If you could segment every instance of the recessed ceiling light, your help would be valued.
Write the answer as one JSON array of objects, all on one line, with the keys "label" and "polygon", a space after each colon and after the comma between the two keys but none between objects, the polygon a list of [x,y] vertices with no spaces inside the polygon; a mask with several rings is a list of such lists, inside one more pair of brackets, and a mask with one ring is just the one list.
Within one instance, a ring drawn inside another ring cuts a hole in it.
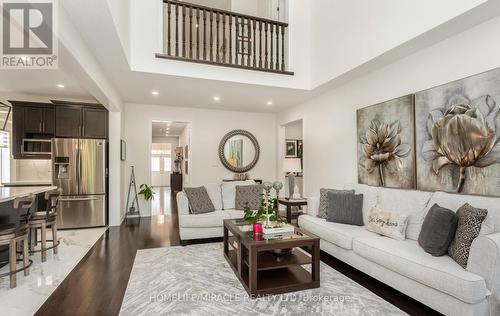
[{"label": "recessed ceiling light", "polygon": [[156,96],[159,95],[159,92],[155,90],[154,90],[150,92],[152,93],[151,94]]},{"label": "recessed ceiling light", "polygon": [[271,101],[267,101],[266,105],[267,103],[267,106],[272,106],[273,104],[273,102]]},{"label": "recessed ceiling light", "polygon": [[65,88],[65,85],[61,84],[57,84],[57,87],[60,88]]},{"label": "recessed ceiling light", "polygon": [[215,96],[214,95],[213,100],[216,102],[220,101],[220,97],[219,96]]}]

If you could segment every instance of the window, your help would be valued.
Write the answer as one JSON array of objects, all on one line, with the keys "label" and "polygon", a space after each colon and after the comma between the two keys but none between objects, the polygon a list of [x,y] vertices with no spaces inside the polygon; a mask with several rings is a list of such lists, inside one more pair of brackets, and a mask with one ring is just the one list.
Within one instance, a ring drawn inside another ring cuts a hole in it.
[{"label": "window", "polygon": [[171,166],[172,162],[172,147],[170,143],[152,143],[152,172],[171,172],[172,170]]}]

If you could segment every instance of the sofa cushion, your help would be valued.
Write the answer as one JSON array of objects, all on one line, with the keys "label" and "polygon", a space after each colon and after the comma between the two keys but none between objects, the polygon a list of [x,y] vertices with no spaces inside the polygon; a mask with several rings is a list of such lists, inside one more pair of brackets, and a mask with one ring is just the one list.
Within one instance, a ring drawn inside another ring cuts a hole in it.
[{"label": "sofa cushion", "polygon": [[460,265],[466,270],[470,250],[472,243],[480,234],[481,226],[487,215],[488,211],[485,209],[481,209],[475,208],[468,204],[464,204],[457,212],[458,220],[458,224],[455,236],[454,237],[448,250],[448,254]]},{"label": "sofa cushion", "polygon": [[444,207],[456,212],[462,206],[467,203],[474,207],[488,210],[488,214],[482,225],[480,235],[486,235],[495,232],[500,232],[500,198],[496,198],[483,196],[477,196],[453,194],[441,192],[436,192],[432,197],[427,210],[436,203],[443,207]]},{"label": "sofa cushion", "polygon": [[455,212],[442,207],[437,204],[434,204],[426,215],[418,240],[419,245],[428,253],[434,256],[442,256],[448,254],[448,249],[455,235],[458,222],[458,218]]},{"label": "sofa cushion", "polygon": [[355,190],[355,194],[363,194],[363,221],[366,226],[368,220],[368,216],[371,209],[377,205],[379,188],[366,185],[362,184],[347,184],[343,189],[350,190]]},{"label": "sofa cushion", "polygon": [[231,219],[231,214],[222,210],[217,210],[210,213],[201,214],[179,215],[179,225],[182,227],[203,228],[212,227],[223,227],[223,219]]},{"label": "sofa cushion", "polygon": [[448,256],[434,257],[423,250],[416,241],[410,240],[400,241],[384,237],[376,238],[369,238],[364,237],[353,240],[353,249],[355,253],[392,271],[416,281],[437,290],[452,296],[464,302],[471,304],[477,303],[485,299],[489,294],[484,278],[465,270]]},{"label": "sofa cushion", "polygon": [[425,217],[427,206],[432,195],[430,192],[405,190],[381,188],[380,187],[377,207],[381,209],[388,210],[392,212],[404,213],[410,215],[406,231],[406,238],[414,240],[418,240],[419,234]]},{"label": "sofa cushion", "polygon": [[223,209],[222,202],[221,187],[220,183],[210,183],[205,185],[205,187],[210,198],[216,210],[221,210]]},{"label": "sofa cushion", "polygon": [[[224,212],[228,213],[230,218],[233,219],[243,219],[244,215],[244,211],[240,210],[233,209],[231,210],[224,210]],[[221,225],[222,226],[223,226],[222,222]]]},{"label": "sofa cushion", "polygon": [[189,202],[190,213],[195,214],[200,214],[207,213],[215,211],[214,206],[207,192],[206,188],[203,185],[202,187],[188,188],[184,188],[184,192],[185,192]]},{"label": "sofa cushion", "polygon": [[249,180],[245,181],[222,182],[221,187],[222,202],[222,206],[224,210],[228,209],[235,209],[236,193],[236,186],[241,185],[250,185],[255,184],[255,180]]},{"label": "sofa cushion", "polygon": [[367,231],[363,226],[358,226],[329,222],[324,219],[315,216],[307,215],[301,215],[298,220],[299,226],[306,231],[316,235],[320,238],[336,245],[347,250],[351,250],[353,239],[359,237],[378,237],[378,235]]},{"label": "sofa cushion", "polygon": [[319,204],[318,217],[325,219],[327,218],[328,214],[329,201],[328,200],[328,194],[329,192],[333,192],[337,194],[355,194],[354,190],[340,190],[324,188],[320,188],[320,200]]},{"label": "sofa cushion", "polygon": [[263,192],[263,185],[259,184],[253,184],[255,185],[236,186],[236,193],[235,208],[239,210],[243,210],[248,205],[251,210],[257,210],[259,207]]},{"label": "sofa cushion", "polygon": [[355,194],[338,194],[334,192],[328,192],[328,208],[326,221],[352,225],[362,226],[364,225],[363,220],[362,208],[363,202],[363,195],[361,194],[353,195]]}]

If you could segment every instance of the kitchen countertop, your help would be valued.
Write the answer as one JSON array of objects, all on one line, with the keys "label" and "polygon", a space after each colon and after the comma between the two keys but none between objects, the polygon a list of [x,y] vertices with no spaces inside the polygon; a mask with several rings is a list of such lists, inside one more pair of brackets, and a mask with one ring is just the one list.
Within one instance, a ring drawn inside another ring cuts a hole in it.
[{"label": "kitchen countertop", "polygon": [[19,186],[15,187],[0,187],[0,203],[10,201],[15,199],[19,197],[23,197],[28,196],[32,194],[37,194],[47,192],[52,190],[57,189],[57,186]]},{"label": "kitchen countertop", "polygon": [[50,180],[21,180],[19,181],[3,182],[2,185],[8,187],[29,186],[50,186],[52,185],[52,181]]}]

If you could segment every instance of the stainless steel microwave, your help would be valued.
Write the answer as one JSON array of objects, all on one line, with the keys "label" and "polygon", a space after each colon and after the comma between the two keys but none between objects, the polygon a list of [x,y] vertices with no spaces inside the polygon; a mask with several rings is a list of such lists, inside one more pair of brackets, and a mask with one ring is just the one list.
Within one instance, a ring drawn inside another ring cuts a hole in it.
[{"label": "stainless steel microwave", "polygon": [[52,151],[52,141],[49,139],[23,139],[22,143],[22,147],[21,150],[23,155],[31,155],[35,156],[42,155],[51,155]]}]

